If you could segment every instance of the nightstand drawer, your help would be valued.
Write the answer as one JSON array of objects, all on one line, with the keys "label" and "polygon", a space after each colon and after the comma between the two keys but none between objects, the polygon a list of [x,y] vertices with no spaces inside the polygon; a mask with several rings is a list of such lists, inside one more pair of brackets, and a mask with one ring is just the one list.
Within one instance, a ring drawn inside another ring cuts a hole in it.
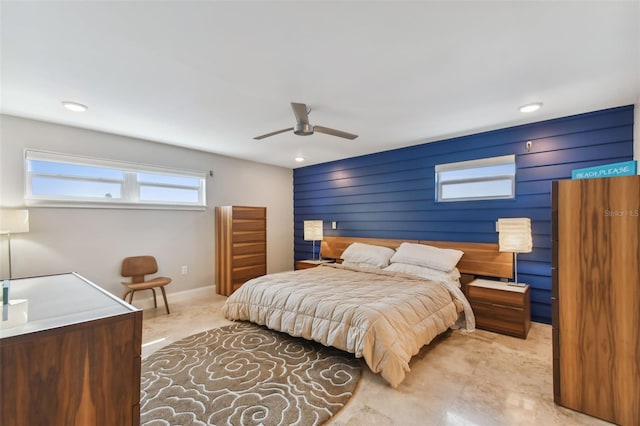
[{"label": "nightstand drawer", "polygon": [[326,259],[322,259],[324,260],[300,260],[295,262],[295,270],[299,270],[303,269],[314,268],[322,264],[335,263],[335,261]]},{"label": "nightstand drawer", "polygon": [[303,269],[314,268],[318,266],[318,264],[315,264],[303,261],[296,261],[295,264],[295,270],[299,270]]},{"label": "nightstand drawer", "polygon": [[476,279],[467,285],[467,296],[475,316],[477,328],[496,332],[526,339],[530,326],[530,299],[529,286],[510,286],[502,282],[480,279]]},{"label": "nightstand drawer", "polygon": [[523,306],[524,297],[523,293],[494,289],[476,286],[468,286],[468,298],[478,301],[507,306],[519,307]]},{"label": "nightstand drawer", "polygon": [[476,327],[483,329],[493,331],[518,337],[526,337],[528,321],[525,317],[525,311],[521,308],[510,307],[483,302],[471,301],[476,320]]}]

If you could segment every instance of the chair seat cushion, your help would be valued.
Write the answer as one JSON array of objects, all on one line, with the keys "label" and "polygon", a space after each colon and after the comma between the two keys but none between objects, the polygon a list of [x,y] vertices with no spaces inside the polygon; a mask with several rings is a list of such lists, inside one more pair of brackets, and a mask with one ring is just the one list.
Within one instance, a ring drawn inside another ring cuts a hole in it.
[{"label": "chair seat cushion", "polygon": [[139,283],[134,283],[122,282],[122,284],[133,290],[143,290],[157,287],[161,287],[167,285],[172,281],[171,278],[165,277],[157,277],[151,280]]}]

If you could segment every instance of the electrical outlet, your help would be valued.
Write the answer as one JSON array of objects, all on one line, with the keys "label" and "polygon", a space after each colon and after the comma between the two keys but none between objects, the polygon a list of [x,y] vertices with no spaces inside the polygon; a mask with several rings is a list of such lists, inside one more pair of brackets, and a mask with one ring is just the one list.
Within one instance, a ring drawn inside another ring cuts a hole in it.
[{"label": "electrical outlet", "polygon": [[187,265],[183,265],[181,268],[181,274],[183,275],[187,275],[188,273],[188,267]]}]

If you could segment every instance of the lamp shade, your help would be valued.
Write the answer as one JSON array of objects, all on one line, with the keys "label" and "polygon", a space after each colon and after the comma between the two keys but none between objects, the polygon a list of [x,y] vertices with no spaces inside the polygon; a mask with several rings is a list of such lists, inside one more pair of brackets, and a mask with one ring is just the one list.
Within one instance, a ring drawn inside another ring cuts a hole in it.
[{"label": "lamp shade", "polygon": [[0,209],[0,234],[7,234],[24,233],[29,232],[29,211],[25,209]]},{"label": "lamp shade", "polygon": [[323,220],[305,220],[304,223],[304,241],[318,241],[323,239]]},{"label": "lamp shade", "polygon": [[499,245],[499,251],[502,252],[527,253],[532,251],[532,241],[531,220],[528,218],[507,218],[503,219],[498,219]]}]

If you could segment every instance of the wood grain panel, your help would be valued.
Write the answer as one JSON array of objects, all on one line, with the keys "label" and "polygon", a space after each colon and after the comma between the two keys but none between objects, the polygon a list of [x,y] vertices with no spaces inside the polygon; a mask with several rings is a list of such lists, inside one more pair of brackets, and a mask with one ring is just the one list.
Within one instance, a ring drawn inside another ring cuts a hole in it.
[{"label": "wood grain panel", "polygon": [[477,327],[483,329],[526,339],[530,326],[530,287],[526,286],[521,289],[504,285],[504,288],[495,288],[471,283],[467,287],[467,296],[475,314]]},{"label": "wood grain panel", "polygon": [[259,277],[257,276],[265,275],[266,271],[266,266],[263,264],[253,265],[245,266],[234,268],[234,281],[239,281],[243,282],[247,281],[252,278]]},{"label": "wood grain panel", "polygon": [[330,259],[340,259],[343,252],[349,245],[355,242],[382,246],[394,249],[394,250],[398,248],[402,242],[420,243],[416,240],[389,239],[371,238],[347,237],[337,237],[325,236],[321,243],[320,252],[322,257]]},{"label": "wood grain panel", "polygon": [[232,208],[233,212],[234,219],[241,221],[242,220],[266,220],[266,208],[260,207],[255,207],[233,206],[228,206]]},{"label": "wood grain panel", "polygon": [[431,245],[442,248],[449,248],[463,251],[464,253],[457,266],[460,272],[484,276],[507,278],[513,278],[513,253],[499,252],[497,244],[487,243],[463,242],[431,241],[420,241],[421,244]]},{"label": "wood grain panel", "polygon": [[138,311],[124,316],[118,316],[41,332],[34,335],[25,335],[3,339],[0,354],[2,361],[1,397],[2,403],[2,424],[7,426],[48,424],[63,425],[128,425],[139,424],[139,413],[141,318],[142,312]]},{"label": "wood grain panel", "polygon": [[509,307],[483,302],[478,303],[474,302],[472,306],[476,319],[476,326],[479,328],[513,336],[522,338],[526,338],[528,330],[528,324],[523,320],[525,314],[522,308]]},{"label": "wood grain panel", "polygon": [[513,276],[513,257],[511,253],[502,253],[498,251],[498,245],[489,243],[427,241],[392,239],[348,237],[339,237],[325,236],[321,244],[321,253],[322,257],[333,259],[339,259],[344,251],[351,243],[356,242],[378,245],[396,249],[403,242],[420,243],[442,248],[462,250],[464,254],[457,266],[461,273],[508,278]]},{"label": "wood grain panel", "polygon": [[552,278],[551,305],[552,310],[551,314],[552,322],[552,344],[553,350],[552,354],[553,372],[553,388],[554,402],[558,404],[562,403],[562,395],[560,381],[560,354],[559,321],[559,312],[558,289],[559,280],[558,273],[558,212],[559,198],[558,181],[552,181],[551,223],[552,236],[551,241],[551,266]]},{"label": "wood grain panel", "polygon": [[215,208],[216,220],[216,261],[215,272],[217,293],[228,296],[249,279],[266,274],[267,267],[266,246],[266,207],[219,206]]},{"label": "wood grain panel", "polygon": [[640,334],[637,329],[640,322],[640,251],[638,243],[640,232],[640,176],[558,182],[557,192],[558,208],[558,356],[559,402],[565,406],[621,425],[636,425],[640,423]]},{"label": "wood grain panel", "polygon": [[237,243],[233,245],[233,255],[259,254],[266,253],[266,244],[263,240],[259,242]]},{"label": "wood grain panel", "polygon": [[[261,231],[250,231],[238,232],[234,231],[232,234],[232,242],[234,245],[241,243],[247,243],[266,242],[266,230]],[[235,226],[235,222],[233,222],[233,226]],[[267,225],[263,224],[263,228]]]},{"label": "wood grain panel", "polygon": [[266,253],[261,253],[242,255],[233,255],[233,265],[234,269],[236,268],[248,266],[255,266],[259,265],[265,267],[266,267]]},{"label": "wood grain panel", "polygon": [[468,297],[481,302],[485,302],[500,305],[519,308],[521,311],[524,304],[524,293],[512,291],[497,291],[494,289],[477,286],[470,286],[468,289]]},{"label": "wood grain panel", "polygon": [[239,220],[234,218],[234,233],[242,233],[254,231],[260,232],[264,232],[264,223],[265,223],[264,219],[254,220]]},{"label": "wood grain panel", "polygon": [[295,270],[308,269],[317,267],[320,265],[313,263],[311,263],[303,261],[296,261],[295,264]]},{"label": "wood grain panel", "polygon": [[231,255],[234,243],[232,230],[233,218],[233,213],[232,206],[219,206],[215,208],[215,275],[216,291],[218,294],[227,295],[231,294],[230,283],[232,279],[232,257]]}]

